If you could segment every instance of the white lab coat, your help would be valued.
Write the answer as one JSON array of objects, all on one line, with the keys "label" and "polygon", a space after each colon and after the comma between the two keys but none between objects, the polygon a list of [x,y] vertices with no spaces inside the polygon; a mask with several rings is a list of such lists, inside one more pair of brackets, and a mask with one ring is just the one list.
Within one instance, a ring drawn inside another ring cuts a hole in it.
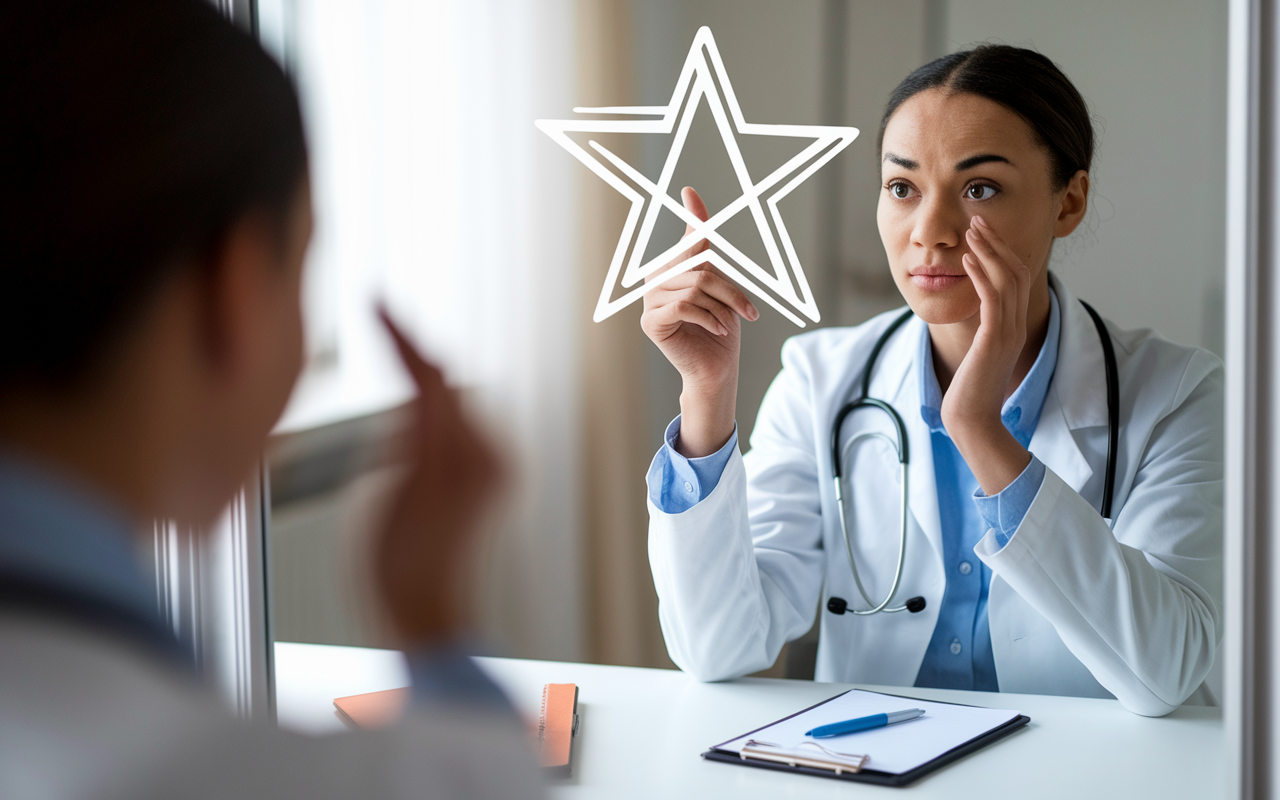
[{"label": "white lab coat", "polygon": [[[1048,467],[1044,482],[1012,540],[1001,550],[989,530],[974,551],[992,569],[988,615],[1000,691],[1118,698],[1125,707],[1143,715],[1166,715],[1196,692],[1212,665],[1221,634],[1222,572],[1223,369],[1220,360],[1203,350],[1176,346],[1148,330],[1123,331],[1110,324],[1119,370],[1121,425],[1112,526],[1099,515],[1108,433],[1104,356],[1095,327],[1080,303],[1053,277],[1062,313],[1058,361],[1030,449]],[[910,515],[904,576],[894,604],[919,594],[929,601],[924,611],[838,616],[825,611],[826,598],[838,596],[863,609],[844,551],[831,476],[830,433],[838,408],[854,397],[872,347],[898,310],[854,328],[823,329],[794,337],[782,348],[783,369],[765,397],[746,457],[733,453],[715,490],[683,514],[665,514],[650,501],[649,555],[660,604],[660,621],[671,657],[683,669],[704,680],[727,679],[768,668],[786,642],[806,633],[822,600],[817,681],[913,685],[934,629],[946,583],[930,432],[920,414],[918,349],[924,323],[913,317],[885,346],[871,381],[871,396],[890,401],[905,420],[910,442]],[[899,544],[899,467],[888,446],[871,439],[844,453],[850,538],[868,594],[879,603],[892,582]],[[893,434],[887,414],[857,412],[845,420],[842,443],[871,428]]]},{"label": "white lab coat", "polygon": [[0,798],[41,800],[181,798],[334,798],[536,798],[544,795],[525,733],[509,719],[471,708],[415,708],[398,727],[386,731],[313,738],[236,721],[209,690],[156,660],[136,646],[77,624],[6,609],[0,616]]}]

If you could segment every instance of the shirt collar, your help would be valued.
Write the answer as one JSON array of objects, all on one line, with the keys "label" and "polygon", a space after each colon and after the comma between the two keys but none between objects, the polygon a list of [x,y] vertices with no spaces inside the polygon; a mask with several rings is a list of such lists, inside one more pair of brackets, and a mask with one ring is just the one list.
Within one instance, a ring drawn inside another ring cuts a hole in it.
[{"label": "shirt collar", "polygon": [[[1040,418],[1050,382],[1056,367],[1061,328],[1061,314],[1056,293],[1050,288],[1050,307],[1048,327],[1042,348],[1030,370],[1016,390],[1006,401],[1002,409],[1001,417],[1006,427],[1023,447],[1028,446]],[[921,337],[918,362],[921,366],[920,377],[921,416],[932,432],[946,433],[941,418],[942,394],[932,360],[931,338],[926,324]]]},{"label": "shirt collar", "polygon": [[99,596],[147,618],[160,620],[154,583],[145,578],[136,547],[136,534],[127,514],[54,472],[8,453],[0,453],[0,570],[79,592]]}]

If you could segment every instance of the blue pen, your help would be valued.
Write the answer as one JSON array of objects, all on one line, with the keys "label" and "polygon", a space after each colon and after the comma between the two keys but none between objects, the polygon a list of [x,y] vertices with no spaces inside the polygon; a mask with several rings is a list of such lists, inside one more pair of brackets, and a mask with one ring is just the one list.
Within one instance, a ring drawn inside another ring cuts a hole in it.
[{"label": "blue pen", "polygon": [[805,734],[814,738],[830,738],[885,726],[917,718],[925,713],[923,709],[914,708],[893,712],[877,714],[816,727]]}]

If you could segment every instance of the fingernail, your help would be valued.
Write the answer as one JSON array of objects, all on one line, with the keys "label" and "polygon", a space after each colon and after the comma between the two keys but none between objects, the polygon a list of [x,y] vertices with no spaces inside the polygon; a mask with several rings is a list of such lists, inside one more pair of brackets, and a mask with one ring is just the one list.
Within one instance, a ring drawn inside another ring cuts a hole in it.
[{"label": "fingernail", "polygon": [[990,227],[980,215],[975,215],[972,220],[981,226],[989,228]]},{"label": "fingernail", "polygon": [[721,336],[727,336],[729,333],[728,329],[721,323],[719,326],[719,331]]},{"label": "fingernail", "polygon": [[753,305],[751,305],[749,310],[750,312],[750,316],[749,318],[753,321],[760,319],[760,313],[757,308]]}]

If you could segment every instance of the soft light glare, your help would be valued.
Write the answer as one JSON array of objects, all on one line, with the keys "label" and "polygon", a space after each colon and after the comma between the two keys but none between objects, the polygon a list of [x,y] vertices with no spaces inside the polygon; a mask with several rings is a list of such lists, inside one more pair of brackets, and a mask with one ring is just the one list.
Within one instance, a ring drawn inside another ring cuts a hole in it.
[{"label": "soft light glare", "polygon": [[442,0],[407,3],[390,0],[305,0],[295,3],[263,3],[265,15],[281,28],[286,58],[301,90],[310,144],[316,228],[304,284],[304,308],[307,327],[308,364],[277,431],[305,429],[391,407],[408,399],[411,389],[374,312],[380,300],[448,372],[454,382],[468,382],[468,328],[461,312],[474,301],[469,275],[458,266],[458,88],[456,83],[452,3]]}]

